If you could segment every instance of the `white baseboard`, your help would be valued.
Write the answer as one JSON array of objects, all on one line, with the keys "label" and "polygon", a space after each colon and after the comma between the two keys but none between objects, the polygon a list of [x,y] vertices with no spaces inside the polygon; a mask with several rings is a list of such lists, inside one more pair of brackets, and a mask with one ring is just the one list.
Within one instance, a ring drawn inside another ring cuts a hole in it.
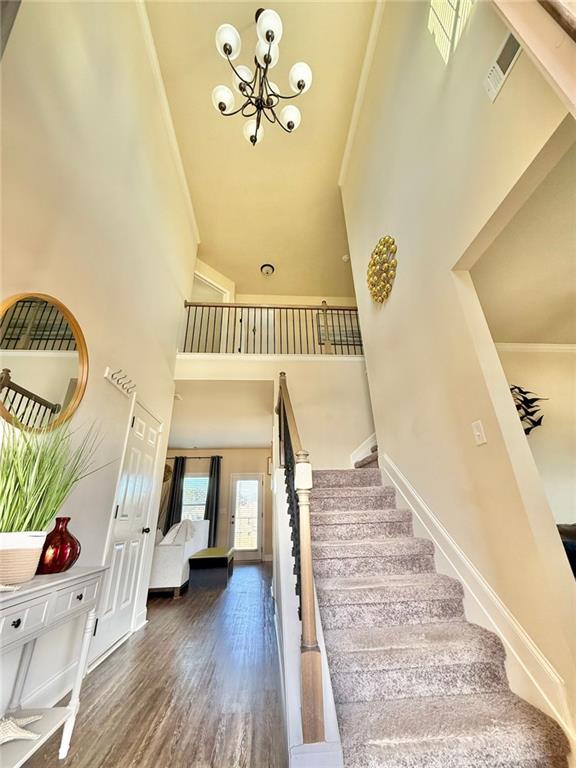
[{"label": "white baseboard", "polygon": [[147,609],[145,606],[144,609],[135,615],[132,630],[134,632],[138,631],[142,628],[148,623],[147,616]]},{"label": "white baseboard", "polygon": [[105,651],[98,657],[89,663],[87,671],[88,675],[90,673],[102,663],[132,636],[133,632],[129,632],[123,636]]},{"label": "white baseboard", "polygon": [[576,732],[568,703],[564,681],[492,588],[389,456],[379,451],[380,467],[394,485],[414,514],[414,526],[435,543],[438,570],[458,579],[464,586],[467,618],[498,634],[505,646],[507,655],[507,670],[511,687],[514,691],[548,713],[560,723],[569,739],[576,744]]},{"label": "white baseboard", "polygon": [[373,446],[377,445],[377,440],[376,433],[373,433],[360,444],[350,455],[350,464],[351,468],[354,468],[355,462],[359,461],[369,455]]}]

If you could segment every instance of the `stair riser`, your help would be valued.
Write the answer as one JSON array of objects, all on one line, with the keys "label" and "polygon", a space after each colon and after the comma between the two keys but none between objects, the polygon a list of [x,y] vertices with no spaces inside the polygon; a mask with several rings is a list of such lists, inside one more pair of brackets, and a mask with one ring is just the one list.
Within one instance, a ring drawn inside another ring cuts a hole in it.
[{"label": "stair riser", "polygon": [[379,468],[379,461],[377,452],[370,455],[370,456],[356,462],[355,463],[355,469]]},{"label": "stair riser", "polygon": [[335,525],[369,523],[406,522],[412,521],[412,513],[408,510],[391,508],[393,509],[377,510],[337,511],[320,512],[314,511],[311,515],[311,520],[314,525]]},{"label": "stair riser", "polygon": [[315,471],[313,474],[313,482],[314,488],[360,487],[377,486],[381,486],[382,484],[380,471],[377,469],[359,470],[328,471]]},{"label": "stair riser", "polygon": [[385,522],[336,525],[332,524],[326,525],[316,525],[313,521],[312,532],[312,539],[316,541],[339,540],[357,540],[381,538],[407,537],[412,535],[412,523],[409,521],[401,522]]},{"label": "stair riser", "polygon": [[395,503],[394,492],[374,495],[340,495],[325,497],[316,497],[311,499],[311,510],[314,512],[320,512],[354,510],[381,510],[395,508]]},{"label": "stair riser", "polygon": [[453,599],[420,601],[376,603],[344,605],[319,605],[322,618],[322,625],[325,630],[352,627],[358,628],[365,627],[380,627],[437,622],[464,621],[463,599]]},{"label": "stair riser", "polygon": [[360,557],[315,559],[313,567],[315,576],[319,578],[342,576],[386,574],[394,574],[399,575],[404,574],[434,572],[434,560],[432,555],[407,555],[398,557]]},{"label": "stair riser", "polygon": [[[485,662],[464,665],[438,666],[423,666],[406,669],[380,670],[368,670],[352,672],[332,672],[331,677],[336,703],[363,702],[385,699],[410,698],[416,696],[461,695],[492,693],[506,690],[508,686],[503,665]],[[330,659],[331,668],[334,662]]]}]

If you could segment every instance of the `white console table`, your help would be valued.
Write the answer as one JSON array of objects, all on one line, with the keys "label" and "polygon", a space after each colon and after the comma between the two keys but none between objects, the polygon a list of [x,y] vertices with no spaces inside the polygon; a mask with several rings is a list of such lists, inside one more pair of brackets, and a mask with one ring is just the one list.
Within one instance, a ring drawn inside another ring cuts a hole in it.
[{"label": "white console table", "polygon": [[[41,736],[38,740],[13,741],[0,746],[0,765],[4,768],[17,768],[25,763],[56,731],[60,726],[64,725],[59,754],[60,759],[66,758],[78,708],[80,691],[87,664],[88,652],[95,621],[97,601],[99,597],[105,567],[81,568],[74,567],[65,573],[43,576],[37,576],[14,591],[0,592],[0,649],[1,653],[22,647],[22,653],[7,714],[22,717],[38,714],[43,718],[27,728]],[[58,626],[81,616],[85,616],[82,642],[78,653],[75,679],[69,702],[66,706],[43,709],[21,709],[23,691],[37,638]]]}]

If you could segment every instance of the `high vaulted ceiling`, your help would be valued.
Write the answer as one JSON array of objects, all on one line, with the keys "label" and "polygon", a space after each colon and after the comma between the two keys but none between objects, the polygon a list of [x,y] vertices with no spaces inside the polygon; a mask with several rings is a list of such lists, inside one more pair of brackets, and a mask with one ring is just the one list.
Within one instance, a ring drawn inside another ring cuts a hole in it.
[{"label": "high vaulted ceiling", "polygon": [[[273,7],[280,13],[284,25],[279,64],[272,70],[270,79],[288,94],[288,72],[293,63],[305,60],[313,69],[312,89],[295,100],[302,112],[302,122],[295,134],[287,135],[279,127],[266,124],[263,141],[254,148],[243,138],[243,116],[223,117],[212,108],[211,93],[215,84],[231,85],[232,74],[226,61],[218,55],[213,41],[218,25],[228,22],[236,26],[242,36],[242,52],[236,62],[252,66],[256,35],[254,15],[260,3],[230,2],[148,2],[147,8],[180,150],[200,230],[200,258],[235,281],[239,293],[353,296],[351,269],[341,258],[349,251],[338,183],[337,182],[375,4],[358,0],[354,2],[275,2]],[[262,278],[259,269],[263,262],[272,262],[277,269],[273,278]]]}]

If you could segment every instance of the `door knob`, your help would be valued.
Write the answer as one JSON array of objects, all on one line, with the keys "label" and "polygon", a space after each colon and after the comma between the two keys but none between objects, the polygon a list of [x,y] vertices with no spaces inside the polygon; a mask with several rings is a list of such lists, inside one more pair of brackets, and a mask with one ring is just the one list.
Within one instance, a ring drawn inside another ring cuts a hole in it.
[{"label": "door knob", "polygon": [[150,532],[150,528],[149,527],[146,527],[142,528],[142,533],[144,533],[146,534]]}]

